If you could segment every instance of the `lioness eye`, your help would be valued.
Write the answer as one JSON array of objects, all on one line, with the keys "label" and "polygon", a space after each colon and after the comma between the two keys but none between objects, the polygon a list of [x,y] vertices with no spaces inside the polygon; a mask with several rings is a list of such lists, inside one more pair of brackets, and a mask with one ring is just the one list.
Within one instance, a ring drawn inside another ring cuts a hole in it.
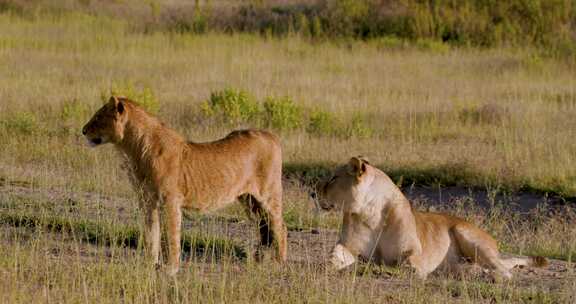
[{"label": "lioness eye", "polygon": [[333,183],[336,179],[338,177],[336,176],[332,176],[328,183],[329,184]]}]

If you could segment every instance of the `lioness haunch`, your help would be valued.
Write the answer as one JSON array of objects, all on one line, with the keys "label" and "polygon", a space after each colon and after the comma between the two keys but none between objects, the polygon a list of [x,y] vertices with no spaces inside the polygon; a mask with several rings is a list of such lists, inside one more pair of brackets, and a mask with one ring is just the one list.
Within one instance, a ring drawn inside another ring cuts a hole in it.
[{"label": "lioness haunch", "polygon": [[[239,198],[250,212],[256,214],[259,221],[261,239],[260,244],[266,246],[277,244],[277,258],[281,261],[286,261],[287,235],[282,216],[282,187],[281,180],[282,160],[280,142],[274,135],[264,131],[250,130],[234,131],[224,138],[213,142],[203,143],[191,143],[133,102],[123,97],[112,96],[107,104],[97,111],[82,131],[92,147],[112,142],[125,157],[131,170],[131,176],[135,189],[142,190],[141,208],[145,211],[144,222],[145,245],[155,265],[159,263],[160,241],[160,212],[163,208],[166,216],[165,221],[168,237],[168,264],[167,271],[171,276],[179,270],[182,208],[205,212],[221,208]],[[260,246],[256,254],[260,256]]]},{"label": "lioness haunch", "polygon": [[548,263],[544,257],[513,258],[505,259],[500,256],[496,241],[486,232],[460,218],[441,213],[421,212],[414,210],[401,191],[386,174],[360,157],[352,157],[348,164],[337,168],[330,179],[319,184],[317,191],[320,197],[319,204],[323,209],[341,208],[344,214],[340,238],[332,254],[331,262],[338,269],[342,269],[354,263],[359,255],[377,263],[389,265],[408,264],[420,278],[424,278],[439,267],[452,271],[458,270],[463,261],[472,261],[490,270],[494,278],[511,278],[510,269],[518,265],[535,266],[544,266]]}]

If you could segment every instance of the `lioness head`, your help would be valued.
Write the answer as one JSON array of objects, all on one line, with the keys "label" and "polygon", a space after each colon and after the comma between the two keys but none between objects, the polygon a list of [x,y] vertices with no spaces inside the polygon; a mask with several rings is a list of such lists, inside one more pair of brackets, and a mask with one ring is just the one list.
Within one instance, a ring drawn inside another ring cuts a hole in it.
[{"label": "lioness head", "polygon": [[319,183],[315,192],[310,195],[317,200],[319,207],[325,210],[342,210],[344,203],[358,201],[360,195],[365,193],[364,189],[369,181],[370,175],[368,171],[370,170],[368,161],[359,156],[357,157],[352,157],[347,164],[336,168],[332,175],[327,179]]},{"label": "lioness head", "polygon": [[113,143],[117,143],[121,141],[124,135],[124,130],[127,119],[125,104],[125,98],[112,96],[108,102],[98,110],[86,125],[82,128],[82,133],[87,139],[91,146],[95,146],[111,142]]}]

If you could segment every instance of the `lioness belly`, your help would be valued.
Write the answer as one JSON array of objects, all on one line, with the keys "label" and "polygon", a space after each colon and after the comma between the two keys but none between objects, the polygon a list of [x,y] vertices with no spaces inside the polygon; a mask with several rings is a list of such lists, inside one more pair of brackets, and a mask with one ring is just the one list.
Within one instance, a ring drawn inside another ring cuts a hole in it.
[{"label": "lioness belly", "polygon": [[188,210],[201,213],[206,213],[216,211],[225,207],[235,202],[237,197],[226,197],[206,199],[202,200],[196,199],[191,199],[186,202],[183,207]]}]

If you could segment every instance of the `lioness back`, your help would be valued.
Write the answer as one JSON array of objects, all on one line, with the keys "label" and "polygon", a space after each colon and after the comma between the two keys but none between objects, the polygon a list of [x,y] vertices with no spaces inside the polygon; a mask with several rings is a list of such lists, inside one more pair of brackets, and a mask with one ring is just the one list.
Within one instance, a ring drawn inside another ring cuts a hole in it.
[{"label": "lioness back", "polygon": [[188,143],[183,155],[185,170],[183,170],[183,186],[186,200],[190,202],[190,208],[201,210],[216,209],[237,197],[239,193],[252,193],[265,195],[270,192],[281,192],[282,156],[281,146],[277,137],[267,131],[259,130],[240,130],[232,132],[225,137],[217,141],[202,143]]}]

